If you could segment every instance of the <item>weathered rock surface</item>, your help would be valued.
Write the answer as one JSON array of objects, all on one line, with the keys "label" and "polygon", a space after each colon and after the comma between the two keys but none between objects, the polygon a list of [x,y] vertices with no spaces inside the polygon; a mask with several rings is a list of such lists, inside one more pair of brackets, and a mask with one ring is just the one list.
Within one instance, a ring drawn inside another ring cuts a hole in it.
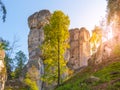
[{"label": "weathered rock surface", "polygon": [[49,11],[47,10],[42,10],[39,12],[37,12],[32,15],[28,18],[28,22],[30,29],[29,35],[28,38],[28,42],[29,56],[30,61],[31,60],[35,60],[39,58],[41,54],[41,52],[39,48],[39,47],[42,43],[44,40],[44,34],[43,29],[44,25],[48,24],[49,22],[50,17],[51,15]]},{"label": "weathered rock surface", "polygon": [[[44,73],[44,66],[43,61],[41,57],[42,53],[40,50],[40,47],[39,47],[42,43],[44,40],[44,34],[43,29],[44,25],[48,24],[49,22],[49,21],[51,14],[48,10],[42,10],[40,11],[35,13],[28,18],[28,23],[30,30],[28,37],[28,45],[29,55],[29,59],[28,63],[24,69],[23,72],[29,73],[30,77],[34,78],[35,81],[36,79],[35,83],[36,81],[38,88],[39,86],[39,90],[43,90],[43,83],[40,79],[40,78]],[[21,78],[20,76],[20,80],[23,80],[23,77],[25,77],[25,74],[23,74]],[[34,70],[32,69],[33,67],[34,69]]]},{"label": "weathered rock surface", "polygon": [[116,56],[115,51],[116,51],[120,48],[115,48],[118,46],[120,47],[120,42],[119,44],[120,40],[120,35],[118,34],[117,36],[117,33],[114,37],[100,44],[100,45],[97,50],[97,52],[93,54],[91,58],[90,57],[89,62],[90,66],[92,64],[96,64],[96,65],[108,60],[113,57],[117,57],[117,54]]},{"label": "weathered rock surface", "polygon": [[69,67],[74,70],[78,69],[84,66],[87,66],[88,65],[87,61],[90,55],[90,45],[89,41],[90,37],[89,31],[84,28],[81,28],[80,31],[77,27],[76,29],[73,29],[69,31],[70,33],[70,58],[68,63],[68,67]]},{"label": "weathered rock surface", "polygon": [[115,57],[114,52],[116,45],[120,44],[119,43],[118,41],[114,36],[113,38],[101,44],[98,49],[97,52],[96,51],[94,58],[95,56],[95,64],[98,64],[102,62],[102,61],[107,59],[113,56],[114,55]]},{"label": "weathered rock surface", "polygon": [[[39,73],[37,77],[36,75],[37,80],[36,80],[38,87],[39,85],[39,90],[42,90],[43,83],[42,82],[40,79],[41,75],[45,74],[44,73],[44,67],[43,62],[40,56],[42,55],[42,54],[39,47],[42,43],[44,40],[44,34],[43,29],[44,25],[48,24],[49,22],[49,21],[51,14],[48,10],[42,10],[39,12],[37,12],[32,15],[28,18],[28,23],[30,28],[30,32],[28,37],[28,41],[29,57],[29,62],[27,66],[29,67],[28,70],[29,68],[30,70],[30,66],[34,65],[36,68],[36,69],[38,72]],[[37,63],[32,63],[35,62]]]},{"label": "weathered rock surface", "polygon": [[6,69],[4,61],[5,55],[5,54],[4,50],[0,50],[0,90],[4,90],[5,80],[6,82],[6,75],[7,77],[6,73]]},{"label": "weathered rock surface", "polygon": [[[41,57],[42,56],[42,52],[41,52],[39,47],[42,43],[44,40],[44,33],[43,29],[44,25],[48,24],[51,16],[51,13],[47,10],[42,10],[39,12],[37,12],[32,15],[28,18],[28,23],[30,28],[30,32],[28,36],[28,41],[29,57],[29,61],[27,65],[26,64],[26,69],[24,69],[24,72],[28,72],[30,71],[32,66],[34,65],[36,69],[39,73],[36,77],[36,82],[39,87],[39,90],[43,90],[44,84],[43,86],[43,82],[39,79],[44,73],[44,66],[43,61]],[[79,29],[81,30],[77,29],[74,29],[70,30],[70,49],[66,51],[65,55],[64,56],[67,61],[68,61],[68,65],[71,69],[75,70],[80,68],[84,66],[87,66],[87,61],[90,55],[90,45],[89,41],[90,37],[89,31],[84,28]]]}]

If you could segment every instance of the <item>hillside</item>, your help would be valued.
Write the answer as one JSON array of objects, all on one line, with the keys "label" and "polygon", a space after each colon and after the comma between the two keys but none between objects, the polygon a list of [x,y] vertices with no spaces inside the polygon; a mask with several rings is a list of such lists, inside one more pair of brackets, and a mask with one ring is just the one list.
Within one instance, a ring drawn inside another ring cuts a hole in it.
[{"label": "hillside", "polygon": [[87,67],[86,68],[82,70],[78,73],[72,77],[64,83],[59,87],[58,87],[54,90],[120,90],[120,64],[119,60],[120,62],[120,57],[113,57],[109,58],[105,60],[100,64],[96,65],[92,64]]},{"label": "hillside", "polygon": [[[95,63],[94,65],[94,58],[93,58],[89,59],[89,65],[86,67],[82,68],[79,72],[77,70],[76,74],[75,74],[61,85],[61,86],[55,88],[55,90],[120,90],[120,57],[118,56],[112,56],[112,55],[108,58],[104,59],[102,63],[96,65]],[[9,82],[5,83],[8,84],[6,88],[4,89],[7,90],[11,89],[14,90],[28,90],[28,87],[24,85],[24,84],[20,82],[16,83],[17,82],[16,80],[14,84],[14,82]],[[94,57],[94,55],[92,56]]]}]

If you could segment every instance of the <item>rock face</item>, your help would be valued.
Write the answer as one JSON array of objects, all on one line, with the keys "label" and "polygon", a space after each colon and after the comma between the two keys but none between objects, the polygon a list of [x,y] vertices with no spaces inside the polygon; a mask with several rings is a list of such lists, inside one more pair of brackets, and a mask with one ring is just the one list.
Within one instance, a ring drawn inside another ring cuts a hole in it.
[{"label": "rock face", "polygon": [[97,51],[94,56],[95,60],[94,64],[98,64],[102,62],[104,61],[102,60],[106,60],[114,55],[115,57],[114,51],[116,46],[119,45],[120,45],[119,43],[120,39],[118,38],[117,40],[116,37],[114,37],[112,38],[111,39],[107,41],[102,43],[99,47]]},{"label": "rock face", "polygon": [[39,12],[37,12],[32,15],[28,18],[28,22],[30,29],[30,31],[28,37],[28,41],[29,57],[29,61],[26,67],[29,69],[26,71],[30,71],[28,70],[33,66],[35,66],[38,73],[39,73],[36,77],[37,86],[39,86],[39,90],[43,90],[42,88],[43,84],[41,80],[40,79],[41,75],[45,74],[44,73],[44,68],[43,61],[41,57],[42,54],[39,47],[42,43],[44,40],[44,34],[43,29],[44,25],[49,23],[49,21],[51,14],[48,10],[42,10]]},{"label": "rock face", "polygon": [[120,56],[118,54],[117,56],[115,52],[119,51],[120,47],[120,42],[119,44],[120,40],[120,31],[118,29],[120,28],[115,29],[117,28],[113,28],[113,34],[112,32],[113,36],[113,37],[104,42],[101,43],[97,50],[92,56],[93,57],[89,59],[89,65],[93,64],[91,65],[97,64],[95,65],[102,63],[102,62],[110,60],[112,58]]},{"label": "rock face", "polygon": [[44,34],[43,29],[44,25],[45,25],[50,22],[49,21],[51,15],[49,11],[47,10],[43,10],[39,12],[37,12],[35,13],[28,18],[28,23],[30,28],[30,32],[28,38],[28,42],[29,56],[30,60],[34,60],[39,58],[41,54],[41,52],[39,48],[39,47],[42,43],[44,40]]},{"label": "rock face", "polygon": [[6,82],[6,68],[4,62],[5,53],[4,50],[0,50],[0,90],[4,90],[5,80]]},{"label": "rock face", "polygon": [[[39,79],[44,73],[44,66],[43,61],[41,57],[42,57],[42,52],[41,52],[39,47],[42,43],[44,40],[44,33],[43,29],[44,25],[48,24],[51,16],[51,13],[47,10],[43,10],[39,12],[37,12],[35,13],[28,18],[28,23],[30,28],[30,32],[28,36],[28,41],[29,57],[29,61],[27,65],[26,66],[26,72],[30,71],[31,70],[30,68],[34,65],[39,73],[36,77],[35,79],[36,79],[37,86],[39,86],[39,90],[43,90],[43,87],[46,87],[42,84],[44,83]],[[84,28],[79,29],[81,30],[77,29],[74,29],[70,30],[70,49],[68,50],[66,50],[66,52],[64,56],[67,61],[68,61],[68,65],[71,69],[75,70],[81,68],[79,67],[87,66],[87,61],[90,55],[90,42],[89,44],[90,35],[88,31]],[[47,90],[49,89],[44,89]]]},{"label": "rock face", "polygon": [[90,45],[89,41],[90,37],[89,31],[84,28],[81,28],[80,30],[76,28],[77,29],[73,29],[69,31],[70,33],[70,58],[68,63],[68,67],[69,67],[74,70],[78,69],[84,66],[87,66],[88,65],[87,61],[90,55]]}]

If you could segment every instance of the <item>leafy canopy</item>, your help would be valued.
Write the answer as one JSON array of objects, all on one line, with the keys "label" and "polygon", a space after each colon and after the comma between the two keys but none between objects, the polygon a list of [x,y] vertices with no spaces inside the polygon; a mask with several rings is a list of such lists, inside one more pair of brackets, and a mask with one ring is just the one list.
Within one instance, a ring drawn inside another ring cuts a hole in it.
[{"label": "leafy canopy", "polygon": [[62,11],[55,11],[52,15],[50,19],[49,25],[48,23],[44,28],[45,39],[43,44],[41,48],[43,53],[45,68],[45,72],[46,70],[45,74],[42,79],[48,83],[58,82],[57,81],[57,80],[60,81],[56,78],[59,78],[59,80],[61,76],[65,71],[66,73],[66,61],[64,59],[64,55],[67,48],[69,47],[68,42],[69,34],[68,29],[70,22],[69,17],[65,15]]}]

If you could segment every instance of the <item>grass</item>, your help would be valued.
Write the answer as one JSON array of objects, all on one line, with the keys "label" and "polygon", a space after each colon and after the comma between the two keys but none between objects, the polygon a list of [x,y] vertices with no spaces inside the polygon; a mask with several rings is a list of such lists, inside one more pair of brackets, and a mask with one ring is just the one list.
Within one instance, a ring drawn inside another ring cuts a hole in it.
[{"label": "grass", "polygon": [[115,79],[120,78],[120,62],[117,62],[113,63],[109,65],[108,66],[103,68],[103,69],[96,72],[93,74],[97,77],[100,77],[101,80],[106,81],[114,80]]},{"label": "grass", "polygon": [[[107,65],[104,66],[106,67],[100,68],[98,68],[95,72],[94,69],[95,67],[94,66],[90,67],[90,66],[85,69],[76,75],[71,78],[67,81],[62,84],[61,86],[56,88],[55,90],[120,90],[120,62],[116,61],[118,62],[113,62]],[[94,80],[90,81],[89,79],[92,75],[93,76],[97,78],[99,78],[99,80],[93,81]],[[99,65],[97,66],[99,67]]]}]

